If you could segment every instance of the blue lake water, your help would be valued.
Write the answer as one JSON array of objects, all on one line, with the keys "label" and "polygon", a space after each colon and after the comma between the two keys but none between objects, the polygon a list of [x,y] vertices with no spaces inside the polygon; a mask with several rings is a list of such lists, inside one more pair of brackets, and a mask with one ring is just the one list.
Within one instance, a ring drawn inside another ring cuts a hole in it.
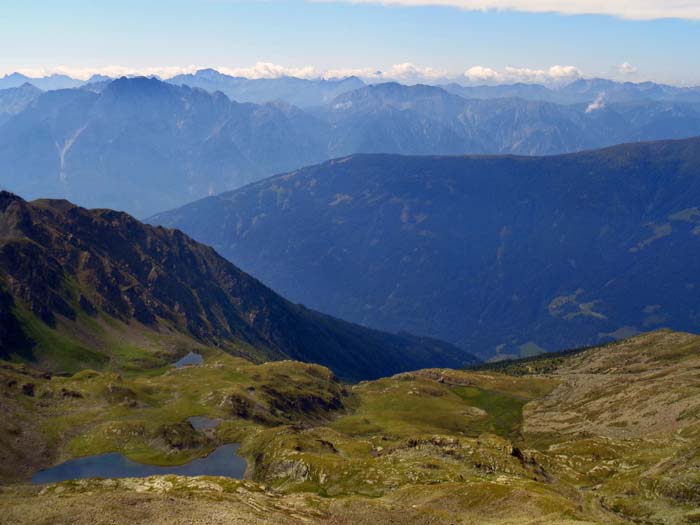
[{"label": "blue lake water", "polygon": [[32,479],[32,483],[38,484],[58,482],[68,480],[88,478],[110,478],[143,477],[168,474],[188,476],[198,476],[203,475],[242,478],[246,469],[246,461],[236,453],[240,444],[228,444],[218,448],[207,457],[195,459],[183,465],[165,467],[142,464],[131,460],[119,453],[111,453],[77,458],[48,469],[37,472]]},{"label": "blue lake water", "polygon": [[208,417],[204,416],[192,416],[187,419],[194,429],[198,430],[207,429],[211,429],[215,428],[219,425],[218,421]]},{"label": "blue lake water", "polygon": [[198,353],[193,352],[189,352],[188,354],[173,364],[178,368],[185,366],[192,365],[199,365],[203,363],[203,357]]}]

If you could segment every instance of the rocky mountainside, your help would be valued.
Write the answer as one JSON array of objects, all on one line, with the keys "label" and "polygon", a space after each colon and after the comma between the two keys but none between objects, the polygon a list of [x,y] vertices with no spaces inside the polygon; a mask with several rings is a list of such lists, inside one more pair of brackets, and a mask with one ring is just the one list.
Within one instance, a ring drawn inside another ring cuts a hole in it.
[{"label": "rocky mountainside", "polygon": [[[444,155],[472,153],[542,155],[568,152],[632,141],[683,138],[700,135],[700,103],[654,100],[614,103],[602,101],[567,105],[518,98],[466,99],[437,87],[386,83],[343,92],[327,104],[304,110],[282,102],[255,104],[233,102],[225,94],[143,78],[123,78],[112,81],[101,79],[77,89],[50,91],[13,107],[12,115],[0,116],[0,187],[28,198],[65,198],[84,206],[117,209],[142,217],[250,183],[266,177],[336,157],[359,153],[382,153]],[[324,81],[317,85],[326,98],[351,86]],[[284,79],[277,79],[270,89],[282,87]]]},{"label": "rocky mountainside", "polygon": [[146,226],[124,213],[107,210],[85,210],[65,201],[42,200],[29,203],[4,191],[0,196],[0,357],[33,361],[53,371],[76,370],[87,366],[137,369],[161,366],[190,350],[215,346],[255,360],[289,358],[325,364],[346,379],[369,378],[436,364],[459,366],[475,361],[473,357],[450,345],[425,339],[382,333],[347,323],[288,302],[216,254],[212,249],[197,243],[179,231]]},{"label": "rocky mountainside", "polygon": [[695,269],[700,261],[700,139],[626,145],[595,151],[552,157],[407,157],[388,155],[360,155],[335,160],[256,183],[236,191],[203,200],[150,219],[151,223],[177,227],[210,246],[289,298],[346,319],[390,331],[407,330],[443,339],[486,357],[529,354],[593,344],[664,326],[691,331],[700,329],[697,289],[700,285]]}]

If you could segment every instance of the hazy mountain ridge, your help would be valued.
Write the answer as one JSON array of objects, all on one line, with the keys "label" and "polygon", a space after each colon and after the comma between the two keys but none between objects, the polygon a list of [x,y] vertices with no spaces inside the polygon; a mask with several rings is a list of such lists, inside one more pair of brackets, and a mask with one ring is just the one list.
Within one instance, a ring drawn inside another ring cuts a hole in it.
[{"label": "hazy mountain ridge", "polygon": [[107,82],[101,80],[77,89],[30,93],[0,127],[0,186],[29,198],[47,197],[66,198],[85,206],[121,209],[142,217],[280,173],[336,157],[359,153],[390,153],[435,155],[503,153],[538,155],[577,151],[624,142],[688,137],[700,134],[700,104],[661,101],[564,105],[513,98],[490,100],[465,99],[437,87],[390,83],[368,86],[339,95],[331,103],[306,110],[279,101],[261,105],[233,102],[226,95],[141,77]]},{"label": "hazy mountain ridge", "polygon": [[[550,86],[534,83],[464,84],[457,81],[442,82],[435,85],[450,92],[467,98],[488,99],[513,97],[536,101],[544,101],[563,104],[590,103],[602,97],[608,102],[628,102],[645,100],[687,102],[700,102],[700,86],[677,86],[648,81],[637,82],[612,80],[603,78],[580,78],[562,85]],[[302,78],[287,76],[264,78],[235,77],[210,68],[162,79],[169,83],[201,88],[211,92],[221,91],[234,100],[241,102],[263,103],[278,100],[303,107],[326,104],[342,93],[361,88],[366,84],[362,79],[352,76],[340,78]],[[116,78],[96,73],[84,81],[60,74],[54,74],[41,77],[30,77],[20,73],[12,73],[0,78],[0,89],[20,86],[28,82],[44,90],[64,89],[111,81]]]},{"label": "hazy mountain ridge", "polygon": [[0,89],[15,88],[28,83],[42,90],[46,91],[51,90],[76,88],[84,84],[84,81],[61,74],[53,74],[42,77],[32,77],[16,72],[0,77]]},{"label": "hazy mountain ridge", "polygon": [[323,135],[324,124],[292,108],[276,104],[258,105],[234,103],[221,93],[211,94],[202,90],[175,86],[152,79],[117,79],[98,93],[84,89],[51,91],[43,95],[0,127],[0,185],[29,197],[45,196],[70,198],[90,207],[112,207],[140,215],[253,181],[269,174],[325,159],[323,144],[318,142]]},{"label": "hazy mountain ridge", "polygon": [[596,148],[625,142],[679,138],[700,134],[700,104],[649,101],[614,104],[601,103],[593,108],[591,104],[562,105],[544,101],[535,101],[518,98],[502,98],[489,100],[465,99],[437,87],[421,85],[411,86],[387,83],[367,87],[339,96],[332,104],[314,113],[334,125],[336,138],[330,150],[333,154],[341,156],[357,152],[417,154],[511,153],[525,155],[555,154]]},{"label": "hazy mountain ridge", "polygon": [[[121,339],[155,337],[180,337],[185,347],[214,346],[258,360],[286,357],[327,364],[345,378],[368,378],[439,363],[454,366],[475,361],[471,356],[447,344],[408,336],[381,333],[326,316],[290,303],[216,254],[212,249],[198,244],[180,232],[144,225],[126,214],[107,210],[84,210],[65,201],[42,200],[29,203],[8,193],[0,193],[0,249],[2,288],[0,345],[3,357],[18,356],[49,366],[57,361],[95,365],[114,357],[112,347],[119,348],[124,344],[104,341],[112,319],[126,330]],[[143,366],[147,367],[148,353],[142,351]],[[153,348],[153,341],[140,344]],[[104,325],[99,331],[95,323]]]},{"label": "hazy mountain ridge", "polygon": [[326,104],[342,93],[356,89],[365,85],[363,81],[356,77],[350,77],[339,79],[305,79],[290,77],[252,79],[222,74],[212,69],[204,69],[193,74],[179,75],[166,80],[170,83],[201,88],[211,92],[220,91],[226,94],[230,98],[239,102],[263,103],[277,100],[301,107],[306,107]]},{"label": "hazy mountain ridge", "polygon": [[0,89],[0,125],[14,115],[22,111],[36,98],[43,92],[31,84],[25,83],[20,86],[4,89]]},{"label": "hazy mountain ridge", "polygon": [[589,79],[580,79],[556,88],[548,87],[543,85],[522,83],[474,86],[466,86],[455,83],[444,84],[441,87],[450,92],[468,98],[486,99],[515,97],[529,100],[542,101],[563,104],[591,103],[597,100],[608,102],[634,102],[647,101],[700,102],[700,87],[681,87],[649,82],[619,82],[601,78],[591,78]]},{"label": "hazy mountain ridge", "polygon": [[692,268],[700,263],[700,139],[624,145],[603,150],[543,158],[509,157],[407,157],[387,155],[361,155],[340,159],[273,178],[153,217],[150,222],[181,228],[292,299],[357,322],[391,330],[407,329],[447,340],[485,356],[520,354],[577,347],[662,326],[692,331],[700,328],[695,291],[700,284]]}]

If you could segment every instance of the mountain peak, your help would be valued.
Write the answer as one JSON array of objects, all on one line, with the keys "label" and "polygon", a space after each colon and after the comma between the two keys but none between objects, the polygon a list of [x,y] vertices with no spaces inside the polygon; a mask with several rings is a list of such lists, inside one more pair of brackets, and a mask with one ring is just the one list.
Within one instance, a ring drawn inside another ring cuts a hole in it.
[{"label": "mountain peak", "polygon": [[218,79],[222,77],[227,76],[215,69],[211,68],[206,68],[198,70],[194,73],[194,76],[203,78],[208,79]]},{"label": "mountain peak", "polygon": [[108,75],[97,74],[93,74],[87,81],[86,83],[90,83],[105,82],[114,80],[113,77],[107,76]]},{"label": "mountain peak", "polygon": [[0,212],[4,212],[9,205],[15,202],[26,202],[22,198],[15,194],[5,190],[0,190]]},{"label": "mountain peak", "polygon": [[0,78],[0,80],[20,80],[29,81],[32,79],[31,78],[23,74],[17,72],[13,72],[13,73],[8,74]]},{"label": "mountain peak", "polygon": [[130,77],[122,76],[109,83],[102,92],[105,95],[126,96],[137,95],[158,96],[172,91],[174,86],[158,79],[159,78],[142,76],[134,77]]}]

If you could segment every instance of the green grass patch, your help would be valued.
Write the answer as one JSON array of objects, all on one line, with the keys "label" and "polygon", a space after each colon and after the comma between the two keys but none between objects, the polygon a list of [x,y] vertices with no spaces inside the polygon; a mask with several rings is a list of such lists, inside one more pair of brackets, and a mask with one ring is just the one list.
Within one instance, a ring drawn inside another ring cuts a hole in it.
[{"label": "green grass patch", "polygon": [[441,432],[446,433],[475,434],[483,429],[482,418],[469,413],[466,405],[459,397],[452,394],[447,387],[423,380],[415,381],[398,381],[387,379],[372,383],[359,395],[360,401],[354,413],[343,417],[332,423],[331,427],[341,432],[352,435],[368,435],[381,433],[391,436],[404,437],[419,433]]},{"label": "green grass patch", "polygon": [[158,375],[164,371],[169,364],[166,360],[141,346],[130,343],[121,343],[111,346],[110,351],[112,358],[110,368],[122,371],[127,375]]},{"label": "green grass patch", "polygon": [[33,360],[42,365],[48,367],[57,372],[73,373],[85,368],[101,368],[110,360],[105,355],[90,349],[53,329],[44,323],[22,307],[16,307],[13,313],[20,323],[23,331],[34,343],[32,350]]},{"label": "green grass patch", "polygon": [[497,392],[474,387],[460,386],[451,390],[470,405],[486,411],[488,415],[489,430],[502,437],[513,438],[518,436],[522,427],[523,417],[523,408],[527,401],[517,397]]}]

